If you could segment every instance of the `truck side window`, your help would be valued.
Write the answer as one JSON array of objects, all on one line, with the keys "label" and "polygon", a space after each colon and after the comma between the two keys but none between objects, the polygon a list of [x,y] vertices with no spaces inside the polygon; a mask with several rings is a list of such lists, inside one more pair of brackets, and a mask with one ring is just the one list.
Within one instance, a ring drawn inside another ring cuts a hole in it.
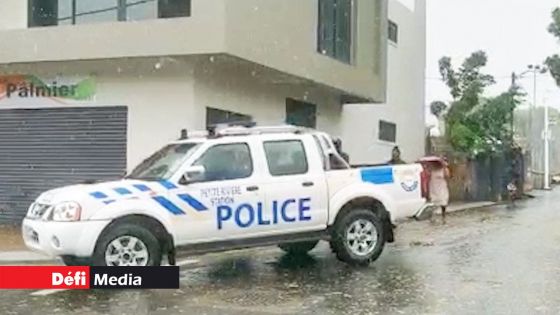
[{"label": "truck side window", "polygon": [[308,169],[308,165],[305,150],[302,142],[298,140],[286,140],[284,141],[268,141],[264,142],[264,148],[266,155],[269,171],[272,176],[281,176],[303,174],[307,173]]},{"label": "truck side window", "polygon": [[227,144],[217,145],[210,148],[193,164],[205,166],[205,172],[203,178],[200,182],[240,179],[249,177],[253,172],[253,165],[249,147],[246,143],[237,143],[233,144]]}]

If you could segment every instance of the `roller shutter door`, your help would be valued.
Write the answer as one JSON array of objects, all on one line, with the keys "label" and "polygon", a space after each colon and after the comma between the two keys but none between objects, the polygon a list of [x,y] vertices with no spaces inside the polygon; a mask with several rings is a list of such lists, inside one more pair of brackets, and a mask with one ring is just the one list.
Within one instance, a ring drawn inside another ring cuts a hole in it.
[{"label": "roller shutter door", "polygon": [[10,109],[0,110],[0,223],[16,223],[22,220],[30,204],[43,191],[61,186],[80,183],[89,180],[100,180],[113,179],[122,175],[126,169],[127,119],[127,107],[121,106],[104,107],[55,108],[41,109]]}]

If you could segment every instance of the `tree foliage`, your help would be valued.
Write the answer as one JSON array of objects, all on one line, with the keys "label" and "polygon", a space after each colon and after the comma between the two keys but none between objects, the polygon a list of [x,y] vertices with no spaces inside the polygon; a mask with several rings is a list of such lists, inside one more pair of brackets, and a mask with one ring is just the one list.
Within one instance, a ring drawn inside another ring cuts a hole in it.
[{"label": "tree foliage", "polygon": [[[549,69],[551,74],[554,78],[558,86],[560,86],[560,55],[555,54],[547,58],[546,62],[545,62]],[[560,8],[556,8],[552,13],[552,23],[548,26],[548,31],[560,40]]]},{"label": "tree foliage", "polygon": [[[454,149],[472,156],[484,154],[490,154],[501,151],[511,144],[513,137],[512,122],[514,109],[520,103],[521,95],[518,88],[514,87],[496,97],[483,98],[484,89],[495,82],[493,76],[481,72],[487,63],[487,54],[482,51],[476,51],[464,61],[459,69],[454,69],[450,57],[444,57],[440,59],[439,68],[442,79],[450,89],[453,100],[445,117],[447,126],[447,137]],[[436,106],[434,101],[431,107]]]}]

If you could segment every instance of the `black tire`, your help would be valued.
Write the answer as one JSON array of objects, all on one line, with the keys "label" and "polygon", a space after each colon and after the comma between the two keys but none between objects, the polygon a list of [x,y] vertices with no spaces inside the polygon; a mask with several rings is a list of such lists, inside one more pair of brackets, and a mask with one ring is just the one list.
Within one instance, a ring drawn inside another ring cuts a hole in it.
[{"label": "black tire", "polygon": [[91,258],[87,258],[72,256],[62,256],[61,258],[63,262],[66,266],[89,266],[91,263]]},{"label": "black tire", "polygon": [[278,245],[278,247],[288,254],[300,255],[305,254],[312,250],[314,248],[315,248],[319,241],[318,240],[316,241],[311,241],[292,243],[283,243]]},{"label": "black tire", "polygon": [[161,264],[162,254],[160,243],[153,233],[142,225],[131,223],[126,223],[119,223],[111,227],[101,235],[97,242],[92,259],[92,264],[95,266],[107,266],[105,258],[105,253],[110,243],[118,238],[122,236],[133,236],[143,242],[147,249],[148,253],[148,257],[147,266],[158,266]]},{"label": "black tire", "polygon": [[[371,262],[376,260],[382,252],[386,241],[386,234],[384,230],[385,226],[379,217],[369,209],[351,209],[341,214],[341,217],[337,219],[332,229],[331,248],[336,255],[338,259],[349,264],[354,265],[366,266]],[[372,223],[376,230],[377,240],[372,250],[363,255],[356,254],[350,247],[347,240],[347,231],[353,223],[359,220],[364,220]]]}]

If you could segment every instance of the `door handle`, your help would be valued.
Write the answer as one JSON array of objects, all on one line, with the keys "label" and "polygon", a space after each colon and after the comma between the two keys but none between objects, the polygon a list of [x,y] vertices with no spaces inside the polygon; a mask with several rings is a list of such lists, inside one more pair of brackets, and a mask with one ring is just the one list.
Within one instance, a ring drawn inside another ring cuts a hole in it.
[{"label": "door handle", "polygon": [[312,182],[306,182],[302,183],[302,186],[306,187],[310,187],[314,185],[314,183]]},{"label": "door handle", "polygon": [[256,191],[260,188],[257,186],[249,186],[245,189],[248,191]]}]

